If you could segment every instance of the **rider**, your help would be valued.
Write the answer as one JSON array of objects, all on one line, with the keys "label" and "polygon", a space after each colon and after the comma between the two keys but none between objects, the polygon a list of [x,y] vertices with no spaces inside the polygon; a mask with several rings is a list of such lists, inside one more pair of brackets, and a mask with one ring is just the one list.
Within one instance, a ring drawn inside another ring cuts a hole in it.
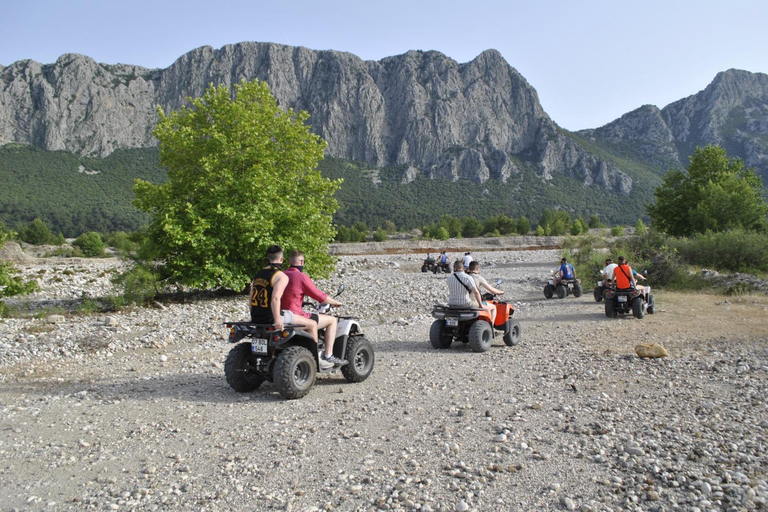
[{"label": "rider", "polygon": [[439,266],[443,269],[447,271],[449,267],[449,260],[445,250],[443,250],[438,258],[437,262]]},{"label": "rider", "polygon": [[[482,304],[482,298],[476,285],[474,280],[464,271],[462,260],[456,260],[453,265],[454,272],[447,280],[449,290],[448,307],[463,308],[473,308],[472,297],[477,304]],[[489,308],[493,308],[493,306],[482,306],[484,309]]]},{"label": "rider", "polygon": [[620,256],[618,259],[618,266],[614,269],[612,277],[612,283],[616,285],[617,289],[624,290],[635,288],[637,284],[632,269],[627,263],[624,257]]},{"label": "rider", "polygon": [[558,277],[559,277],[558,281],[565,279],[574,279],[575,276],[573,267],[570,263],[569,264],[564,256],[561,260],[561,264],[557,272]]},{"label": "rider", "polygon": [[296,316],[290,311],[281,311],[281,301],[289,281],[288,276],[280,270],[283,262],[283,249],[278,245],[272,245],[267,248],[266,253],[268,264],[255,275],[251,283],[250,298],[250,306],[251,322],[261,324],[273,324],[276,331],[284,330],[284,324],[294,324],[305,328],[308,332],[314,329],[313,337],[317,340],[317,332],[316,323],[306,318]]},{"label": "rider", "polygon": [[337,325],[336,317],[329,315],[315,313],[311,314],[302,310],[303,297],[307,295],[316,301],[334,306],[341,306],[342,304],[317,288],[309,277],[303,271],[305,260],[303,252],[299,251],[293,251],[290,256],[290,267],[284,272],[289,280],[282,298],[281,307],[293,313],[295,318],[303,318],[315,325],[315,329],[312,335],[317,343],[318,330],[325,329],[325,351],[321,356],[321,361],[337,365],[343,365],[348,362],[333,355],[333,347],[336,335]]},{"label": "rider", "polygon": [[614,263],[610,257],[605,260],[605,266],[603,270],[602,269],[602,274],[604,279],[603,286],[609,286],[611,282],[613,275],[613,271],[618,265]]},{"label": "rider", "polygon": [[463,265],[463,269],[466,271],[468,268],[469,264],[473,261],[473,257],[471,256],[471,252],[467,251],[463,257],[462,260]]},{"label": "rider", "polygon": [[[489,292],[496,295],[503,295],[504,292],[491,286],[484,277],[480,276],[478,272],[479,265],[477,261],[471,261],[468,268],[468,273],[474,281],[478,290],[479,290],[481,286]],[[493,305],[486,304],[488,303],[484,301],[477,306],[481,307],[487,311],[490,311],[491,315],[492,325],[495,325],[496,309]]]}]

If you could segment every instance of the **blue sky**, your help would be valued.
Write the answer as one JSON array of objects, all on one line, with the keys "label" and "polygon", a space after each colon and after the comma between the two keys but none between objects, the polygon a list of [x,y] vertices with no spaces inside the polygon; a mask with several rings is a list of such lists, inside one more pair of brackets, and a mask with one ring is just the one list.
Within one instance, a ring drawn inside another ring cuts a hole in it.
[{"label": "blue sky", "polygon": [[84,53],[100,62],[134,64],[152,68],[165,68],[187,51],[206,45],[218,47],[243,41],[259,41],[349,52],[371,61],[412,50],[437,50],[460,62],[468,62],[486,49],[494,48],[536,88],[545,111],[560,125],[571,130],[601,126],[646,103],[661,107],[704,89],[719,72],[732,68],[768,73],[768,3],[764,0],[699,1],[647,0],[639,2],[551,0],[546,2],[522,1],[404,1],[362,2],[358,0],[290,1],[230,0],[224,3],[198,0],[113,2],[105,0],[29,0],[22,2],[6,2],[0,12],[0,66],[26,59],[52,64],[62,53]]}]

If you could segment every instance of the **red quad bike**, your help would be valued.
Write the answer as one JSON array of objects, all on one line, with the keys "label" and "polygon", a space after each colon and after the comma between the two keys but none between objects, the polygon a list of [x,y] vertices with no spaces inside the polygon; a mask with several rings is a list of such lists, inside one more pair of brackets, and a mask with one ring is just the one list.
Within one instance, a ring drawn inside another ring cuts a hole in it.
[{"label": "red quad bike", "polygon": [[[497,335],[496,331],[502,331],[504,343],[508,346],[515,346],[520,342],[521,334],[521,328],[519,322],[512,319],[514,308],[512,304],[496,299],[494,295],[488,293],[483,295],[483,299],[496,307],[497,312],[495,325],[491,326],[491,317],[485,310],[477,308],[456,308],[436,303],[431,315],[436,318],[430,329],[430,342],[433,347],[439,349],[449,348],[454,340],[469,344],[470,348],[476,352],[484,352],[489,350],[493,339]],[[502,280],[498,279],[497,284],[501,284]]]},{"label": "red quad bike", "polygon": [[[225,363],[225,375],[228,383],[236,392],[249,392],[258,389],[264,381],[272,381],[282,397],[289,399],[301,398],[306,395],[314,384],[317,373],[331,373],[339,370],[348,382],[362,382],[371,374],[374,364],[374,352],[371,344],[362,333],[359,322],[352,317],[338,316],[337,334],[333,348],[334,356],[346,360],[346,365],[320,369],[319,355],[324,348],[324,331],[320,331],[317,345],[310,335],[295,324],[284,324],[284,331],[275,331],[273,326],[248,322],[225,322],[230,331],[228,342],[237,344],[230,350]],[[336,295],[340,294],[344,288],[343,284]],[[327,312],[318,307],[319,312]]]},{"label": "red quad bike", "polygon": [[605,313],[608,318],[615,318],[620,314],[622,315],[632,313],[635,318],[642,319],[645,313],[653,314],[655,309],[655,302],[654,297],[651,293],[650,286],[645,286],[646,291],[645,295],[635,288],[625,289],[608,288],[604,293],[605,307]]},{"label": "red quad bike", "polygon": [[581,279],[562,279],[558,280],[552,275],[549,279],[543,290],[545,298],[549,299],[556,295],[560,299],[562,299],[569,295],[573,294],[574,297],[579,298],[583,292],[581,284]]}]

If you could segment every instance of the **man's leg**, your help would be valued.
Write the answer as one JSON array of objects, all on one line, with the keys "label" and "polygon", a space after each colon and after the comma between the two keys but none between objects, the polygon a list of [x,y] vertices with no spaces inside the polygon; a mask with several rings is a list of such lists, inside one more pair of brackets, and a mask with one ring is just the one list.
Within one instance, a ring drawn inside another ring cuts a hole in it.
[{"label": "man's leg", "polygon": [[291,323],[301,326],[303,330],[304,330],[311,335],[316,343],[318,342],[318,324],[312,320],[301,315],[294,314]]},{"label": "man's leg", "polygon": [[326,356],[332,355],[333,351],[333,346],[335,341],[337,326],[337,318],[329,315],[319,314],[318,317],[317,329],[325,329],[325,352]]}]

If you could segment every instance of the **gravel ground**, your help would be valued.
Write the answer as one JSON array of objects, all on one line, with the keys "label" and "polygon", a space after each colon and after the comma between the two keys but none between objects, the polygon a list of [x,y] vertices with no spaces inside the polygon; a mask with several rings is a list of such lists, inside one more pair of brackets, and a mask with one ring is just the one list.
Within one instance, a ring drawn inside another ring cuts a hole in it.
[{"label": "gravel ground", "polygon": [[[44,261],[21,265],[27,275],[39,276],[44,289],[32,298],[49,309],[37,319],[0,319],[0,509],[5,510],[429,510],[735,511],[768,509],[768,321],[768,299],[764,296],[729,297],[656,292],[657,312],[642,319],[608,319],[591,296],[592,279],[585,279],[585,296],[546,300],[541,291],[545,278],[560,257],[554,250],[474,253],[488,281],[500,277],[522,325],[522,342],[509,348],[498,337],[489,352],[478,354],[461,344],[439,352],[429,345],[430,305],[446,300],[445,276],[419,273],[422,254],[343,256],[332,278],[318,283],[327,291],[345,283],[341,313],[358,315],[376,351],[376,366],[369,380],[351,385],[337,374],[321,376],[307,397],[285,402],[268,382],[251,394],[236,394],[224,380],[223,362],[230,347],[222,321],[244,318],[246,297],[222,298],[102,315],[52,315],[69,300],[107,294],[116,260],[78,262]],[[671,354],[665,359],[639,359],[632,348],[639,342],[660,342]]]}]

